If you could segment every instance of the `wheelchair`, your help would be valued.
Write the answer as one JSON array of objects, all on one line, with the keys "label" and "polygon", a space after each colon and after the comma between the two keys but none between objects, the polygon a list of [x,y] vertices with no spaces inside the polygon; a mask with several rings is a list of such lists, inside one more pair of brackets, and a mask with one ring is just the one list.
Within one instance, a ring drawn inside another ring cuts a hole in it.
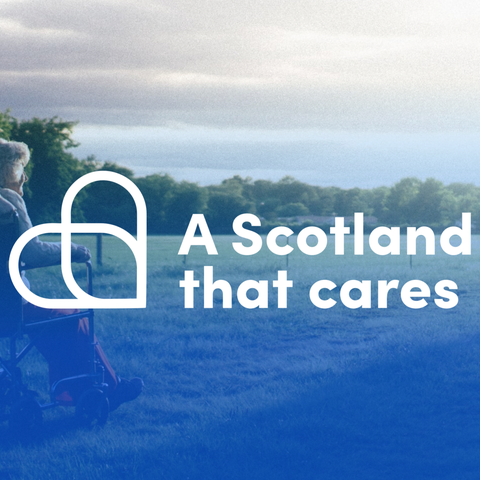
[{"label": "wheelchair", "polygon": [[[4,340],[7,354],[5,359],[0,356],[0,421],[8,421],[10,434],[23,436],[29,432],[38,432],[43,422],[43,411],[60,406],[74,406],[77,423],[86,426],[103,425],[107,420],[109,412],[108,386],[104,381],[104,369],[96,359],[94,329],[94,313],[92,309],[28,324],[23,321],[23,300],[14,287],[9,275],[8,262],[11,249],[19,235],[18,216],[16,212],[11,212],[0,216],[0,259],[1,263],[0,280],[0,339]],[[89,371],[83,374],[60,379],[51,385],[49,394],[50,400],[43,404],[37,399],[38,395],[24,383],[20,366],[22,360],[33,348],[45,329],[51,327],[53,323],[77,320],[88,317],[89,327]],[[86,263],[87,277],[87,293],[92,295],[92,283],[93,277],[91,261]],[[77,391],[75,398],[63,399],[63,392]],[[21,338],[22,344],[21,349],[16,349]]]}]

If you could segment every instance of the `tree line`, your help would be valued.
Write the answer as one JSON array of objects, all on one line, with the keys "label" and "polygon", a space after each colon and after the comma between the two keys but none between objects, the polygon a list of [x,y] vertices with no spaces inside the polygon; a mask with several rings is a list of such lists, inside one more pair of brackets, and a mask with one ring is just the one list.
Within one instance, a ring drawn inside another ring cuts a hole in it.
[{"label": "tree line", "polygon": [[[370,189],[311,186],[288,175],[276,182],[233,176],[216,185],[203,186],[187,181],[177,181],[167,174],[159,173],[136,178],[132,170],[112,162],[102,162],[92,156],[79,160],[72,152],[78,144],[72,138],[75,122],[64,121],[58,118],[18,120],[7,111],[0,114],[0,137],[25,142],[31,150],[31,160],[26,170],[30,180],[25,186],[25,200],[34,224],[60,221],[60,206],[67,188],[80,176],[95,170],[115,171],[129,178],[138,186],[147,203],[148,234],[184,234],[192,213],[204,213],[212,233],[231,233],[232,220],[241,213],[253,213],[262,218],[262,226],[266,229],[279,224],[312,223],[308,216],[352,216],[356,211],[375,217],[381,225],[412,226],[426,225],[439,228],[455,224],[463,212],[472,212],[472,222],[480,227],[480,187],[465,183],[444,184],[433,178],[423,180],[413,177],[404,178],[390,187],[385,186]],[[134,233],[136,226],[135,205],[129,194],[121,187],[110,182],[96,182],[82,190],[75,201],[72,216],[73,221],[112,223]]]}]

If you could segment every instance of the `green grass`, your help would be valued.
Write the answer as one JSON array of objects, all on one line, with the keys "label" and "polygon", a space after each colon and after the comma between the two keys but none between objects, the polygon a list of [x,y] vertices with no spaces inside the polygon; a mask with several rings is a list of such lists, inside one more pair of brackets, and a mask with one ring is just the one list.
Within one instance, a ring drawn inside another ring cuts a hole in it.
[{"label": "green grass", "polygon": [[[439,253],[433,257],[418,255],[411,260],[405,255],[382,258],[371,253],[355,257],[348,241],[345,256],[335,256],[331,243],[319,257],[309,257],[296,250],[287,258],[273,255],[265,248],[253,257],[240,257],[230,246],[235,237],[215,237],[219,256],[207,256],[203,248],[194,247],[186,259],[177,255],[181,237],[148,237],[148,302],[146,310],[96,310],[97,335],[118,374],[128,377],[139,375],[145,380],[145,391],[139,399],[113,412],[105,428],[87,432],[73,426],[72,411],[64,408],[46,412],[44,437],[31,442],[1,441],[0,478],[21,479],[66,478],[266,479],[433,478],[477,478],[480,410],[479,365],[480,361],[478,307],[480,237],[474,236],[472,257],[452,257]],[[459,285],[459,305],[451,310],[440,310],[432,301],[422,310],[410,310],[403,305],[397,293],[391,292],[387,310],[349,310],[339,303],[330,310],[319,310],[308,301],[309,287],[319,279],[330,279],[340,286],[348,280],[425,280],[432,288],[438,280],[452,279]],[[234,300],[233,309],[222,309],[218,297],[213,309],[203,309],[203,286],[196,292],[195,309],[183,309],[183,292],[178,285],[185,269],[194,270],[198,280],[203,278],[203,265],[213,265],[215,279],[226,279],[234,290],[246,279],[272,281],[283,268],[295,283],[289,293],[287,309],[276,309],[276,291],[270,290],[270,307],[265,310],[246,310]],[[95,269],[95,293],[101,297],[133,295],[134,259],[118,240],[107,236],[104,240],[104,265]],[[56,267],[28,273],[35,291],[47,296],[66,294]],[[32,352],[22,365],[27,383],[47,397],[46,365],[37,352]],[[85,236],[77,240],[95,249],[94,238]],[[84,280],[83,267],[74,268],[80,285]]]}]

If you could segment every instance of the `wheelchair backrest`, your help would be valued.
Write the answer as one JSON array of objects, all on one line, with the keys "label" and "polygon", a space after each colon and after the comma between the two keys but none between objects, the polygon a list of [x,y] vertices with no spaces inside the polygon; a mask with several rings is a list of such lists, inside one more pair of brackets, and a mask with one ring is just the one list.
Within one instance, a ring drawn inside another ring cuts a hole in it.
[{"label": "wheelchair backrest", "polygon": [[22,308],[22,299],[11,282],[8,265],[10,252],[15,242],[19,235],[18,216],[16,212],[9,214],[0,216],[0,337],[9,337],[20,331],[23,319]]}]

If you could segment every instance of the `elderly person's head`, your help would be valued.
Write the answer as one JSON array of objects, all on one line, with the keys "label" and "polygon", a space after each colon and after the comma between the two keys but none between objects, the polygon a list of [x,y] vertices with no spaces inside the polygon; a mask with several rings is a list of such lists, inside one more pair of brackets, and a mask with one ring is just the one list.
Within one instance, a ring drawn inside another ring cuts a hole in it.
[{"label": "elderly person's head", "polygon": [[28,164],[30,157],[30,153],[27,145],[21,142],[7,141],[3,139],[0,139],[0,188],[8,188],[15,191],[20,195],[23,195],[23,184],[28,179],[24,171],[24,167]]}]

